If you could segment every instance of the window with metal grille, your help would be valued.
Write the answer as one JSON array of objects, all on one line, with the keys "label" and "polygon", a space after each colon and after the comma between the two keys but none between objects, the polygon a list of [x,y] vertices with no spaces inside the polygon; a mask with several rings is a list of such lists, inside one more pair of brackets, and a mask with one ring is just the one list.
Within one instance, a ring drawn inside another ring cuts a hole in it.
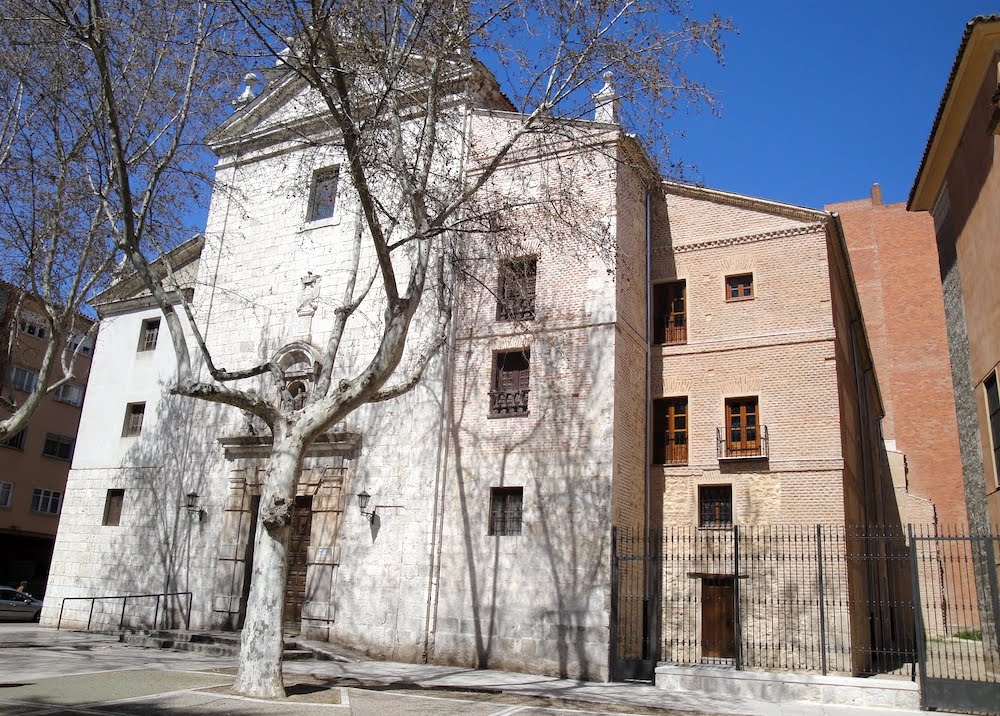
[{"label": "window with metal grille", "polygon": [[108,489],[107,491],[104,515],[102,524],[105,526],[118,526],[120,522],[123,505],[125,489]]},{"label": "window with metal grille", "polygon": [[60,511],[62,493],[45,489],[35,488],[32,496],[31,511],[39,513],[58,515]]},{"label": "window with metal grille", "polygon": [[308,221],[316,221],[332,218],[334,216],[339,175],[339,168],[327,168],[318,171],[314,174],[311,192]]},{"label": "window with metal grille", "polygon": [[526,348],[513,351],[495,353],[494,360],[492,387],[490,394],[490,417],[510,417],[528,414],[528,401],[530,378],[530,350]]},{"label": "window with metal grille", "polygon": [[732,275],[726,277],[726,301],[737,301],[751,299],[754,297],[753,276],[751,272],[746,274]]},{"label": "window with metal grille", "polygon": [[749,457],[761,455],[761,448],[758,401],[756,397],[726,399],[726,457]]},{"label": "window with metal grille", "polygon": [[47,433],[43,447],[42,454],[46,456],[66,460],[70,460],[72,457],[75,440],[71,437],[59,434]]},{"label": "window with metal grille", "polygon": [[34,390],[38,379],[38,372],[23,367],[15,366],[13,370],[13,384],[14,388],[21,391],[30,393]]},{"label": "window with metal grille", "polygon": [[682,280],[653,285],[653,322],[652,331],[654,344],[679,344],[686,343],[686,281]]},{"label": "window with metal grille", "polygon": [[489,535],[500,536],[507,536],[520,535],[522,530],[522,519],[523,487],[493,487],[491,493]]},{"label": "window with metal grille", "polygon": [[654,402],[653,427],[653,465],[686,465],[688,461],[688,413],[686,397],[656,399]]},{"label": "window with metal grille", "polygon": [[0,481],[0,508],[10,507],[13,489],[14,486],[12,482]]},{"label": "window with metal grille", "polygon": [[533,320],[535,316],[537,261],[534,256],[500,261],[497,297],[497,320]]},{"label": "window with metal grille", "polygon": [[55,400],[72,405],[77,407],[81,406],[83,401],[84,389],[82,385],[74,383],[63,383],[55,392]]},{"label": "window with metal grille", "polygon": [[142,430],[145,406],[144,402],[140,403],[131,403],[127,405],[122,435],[123,437],[136,436],[140,434]]},{"label": "window with metal grille", "polygon": [[23,429],[3,442],[2,445],[5,447],[18,450],[23,450],[26,442],[26,429]]},{"label": "window with metal grille", "polygon": [[732,496],[732,485],[701,485],[699,489],[699,527],[728,527],[733,525]]},{"label": "window with metal grille", "polygon": [[996,484],[1000,487],[1000,449],[1000,393],[998,389],[996,372],[990,374],[984,383],[987,400],[987,408],[994,463],[994,476]]},{"label": "window with metal grille", "polygon": [[156,348],[160,326],[160,318],[151,318],[143,321],[140,333],[138,348],[138,352],[151,351]]}]

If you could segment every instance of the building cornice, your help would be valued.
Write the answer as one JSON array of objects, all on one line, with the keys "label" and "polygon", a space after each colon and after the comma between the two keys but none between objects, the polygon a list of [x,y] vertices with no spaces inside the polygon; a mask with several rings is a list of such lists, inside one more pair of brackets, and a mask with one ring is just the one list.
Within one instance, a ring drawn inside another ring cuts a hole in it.
[{"label": "building cornice", "polygon": [[683,245],[665,245],[655,246],[651,251],[655,255],[667,253],[672,254],[685,253],[709,249],[722,248],[790,237],[822,231],[826,222],[816,222],[800,226],[749,235],[732,237]]},{"label": "building cornice", "polygon": [[967,25],[941,99],[907,203],[908,211],[930,210],[936,200],[982,84],[984,76],[995,54],[1000,48],[1000,15],[976,16]]},{"label": "building cornice", "polygon": [[666,194],[702,200],[774,215],[794,220],[812,222],[824,222],[830,217],[829,213],[821,210],[773,201],[745,195],[670,181],[664,181],[662,185]]},{"label": "building cornice", "polygon": [[[117,301],[106,302],[101,304],[95,304],[95,309],[101,319],[116,315],[157,307],[156,301],[151,294],[139,296]],[[168,305],[180,305],[181,297],[177,291],[169,291],[167,295],[168,299]],[[187,286],[180,291],[185,301],[189,303],[193,299],[194,289]]]}]

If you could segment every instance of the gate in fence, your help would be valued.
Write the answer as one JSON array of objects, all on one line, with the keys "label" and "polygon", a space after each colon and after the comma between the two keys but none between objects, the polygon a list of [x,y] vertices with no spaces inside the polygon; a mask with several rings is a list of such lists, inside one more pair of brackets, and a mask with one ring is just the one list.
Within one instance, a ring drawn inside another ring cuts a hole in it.
[{"label": "gate in fence", "polygon": [[995,624],[1000,623],[996,567],[1000,536],[974,536],[959,530],[890,526],[794,525],[749,527],[679,528],[649,533],[618,528],[613,532],[611,662],[613,679],[651,678],[657,661],[680,665],[710,664],[737,669],[919,679],[924,707],[1000,713],[1000,669]]}]

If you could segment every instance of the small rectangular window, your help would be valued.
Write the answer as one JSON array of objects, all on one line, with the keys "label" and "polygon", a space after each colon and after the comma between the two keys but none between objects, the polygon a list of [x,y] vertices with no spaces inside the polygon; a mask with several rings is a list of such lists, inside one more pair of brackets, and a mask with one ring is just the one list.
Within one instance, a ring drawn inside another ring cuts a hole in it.
[{"label": "small rectangular window", "polygon": [[732,502],[732,485],[701,485],[699,489],[699,527],[729,527],[733,525]]},{"label": "small rectangular window", "polygon": [[145,402],[139,403],[131,403],[127,405],[122,433],[122,437],[138,436],[141,432],[144,418]]},{"label": "small rectangular window", "polygon": [[84,389],[82,385],[74,383],[65,383],[55,390],[55,400],[72,405],[77,407],[81,406],[83,401]]},{"label": "small rectangular window", "polygon": [[10,507],[12,499],[12,494],[14,486],[12,482],[0,481],[0,508]]},{"label": "small rectangular window", "polygon": [[60,513],[62,493],[45,489],[35,488],[32,495],[31,510],[38,513],[57,515]]},{"label": "small rectangular window", "polygon": [[13,384],[15,389],[29,393],[34,390],[38,379],[38,372],[17,366],[13,368]]},{"label": "small rectangular window", "polygon": [[497,320],[505,321],[514,320],[533,320],[535,316],[537,261],[535,257],[502,260],[498,271]]},{"label": "small rectangular window", "polygon": [[494,360],[492,386],[490,393],[490,415],[494,417],[508,417],[528,414],[528,400],[530,380],[530,349],[495,353]]},{"label": "small rectangular window", "polygon": [[22,429],[2,443],[4,447],[23,451],[26,441],[26,429]]},{"label": "small rectangular window", "polygon": [[44,442],[42,454],[46,456],[67,460],[71,460],[75,441],[72,437],[57,434],[47,433]]},{"label": "small rectangular window", "polygon": [[653,430],[653,465],[686,465],[688,461],[688,414],[686,397],[658,399],[654,401]]},{"label": "small rectangular window", "polygon": [[[984,383],[987,400],[987,408],[995,472],[1000,472],[1000,394],[997,383],[996,373],[992,372]],[[1000,485],[1000,474],[994,474],[996,483]]]},{"label": "small rectangular window", "polygon": [[79,355],[88,356],[90,355],[93,349],[93,339],[90,337],[86,337],[75,333],[70,336],[68,343],[68,347],[70,351],[78,352]]},{"label": "small rectangular window", "polygon": [[523,487],[493,487],[491,493],[489,535],[500,536],[513,536],[520,535],[522,530],[522,519]]},{"label": "small rectangular window", "polygon": [[155,349],[158,341],[158,335],[160,327],[160,318],[151,318],[143,321],[140,333],[139,342],[137,352],[151,351]]},{"label": "small rectangular window", "polygon": [[686,281],[681,280],[653,285],[653,322],[652,331],[654,344],[685,344],[687,339],[686,328]]},{"label": "small rectangular window", "polygon": [[310,200],[309,221],[315,221],[332,218],[334,216],[339,175],[338,168],[318,170],[314,175]]},{"label": "small rectangular window", "polygon": [[102,524],[105,526],[118,526],[120,522],[123,505],[125,489],[109,489],[107,491],[104,515]]},{"label": "small rectangular window", "polygon": [[746,274],[732,275],[726,277],[726,301],[736,301],[752,299],[754,297],[753,280],[753,276],[751,272]]}]

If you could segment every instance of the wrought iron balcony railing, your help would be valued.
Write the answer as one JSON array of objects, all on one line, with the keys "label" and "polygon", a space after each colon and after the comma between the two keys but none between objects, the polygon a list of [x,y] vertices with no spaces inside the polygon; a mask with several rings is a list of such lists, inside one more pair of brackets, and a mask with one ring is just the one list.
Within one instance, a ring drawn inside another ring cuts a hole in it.
[{"label": "wrought iron balcony railing", "polygon": [[490,391],[490,416],[495,417],[505,417],[526,414],[528,411],[528,399],[529,389],[514,391]]},{"label": "wrought iron balcony railing", "polygon": [[769,455],[769,442],[768,429],[766,425],[746,426],[727,428],[717,428],[717,457],[721,460],[744,459],[767,459]]}]

